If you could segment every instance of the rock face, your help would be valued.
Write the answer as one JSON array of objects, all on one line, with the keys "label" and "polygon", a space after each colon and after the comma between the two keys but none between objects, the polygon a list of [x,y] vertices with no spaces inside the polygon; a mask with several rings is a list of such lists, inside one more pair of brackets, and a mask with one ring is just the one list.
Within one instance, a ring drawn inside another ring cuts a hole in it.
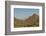
[{"label": "rock face", "polygon": [[30,27],[39,26],[39,16],[35,14],[33,14],[33,15],[28,17],[28,18],[23,21],[24,20],[20,20],[15,18],[14,21],[14,26],[17,27]]}]

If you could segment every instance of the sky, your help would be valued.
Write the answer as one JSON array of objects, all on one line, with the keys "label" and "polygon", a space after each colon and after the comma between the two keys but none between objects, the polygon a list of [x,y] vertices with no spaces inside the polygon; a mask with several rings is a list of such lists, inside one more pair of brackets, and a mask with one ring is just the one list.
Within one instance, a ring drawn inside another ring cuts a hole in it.
[{"label": "sky", "polygon": [[35,9],[23,8],[14,8],[14,16],[18,19],[22,19],[23,20],[29,17],[30,15],[31,17],[34,13],[38,15],[39,15],[39,9]]}]

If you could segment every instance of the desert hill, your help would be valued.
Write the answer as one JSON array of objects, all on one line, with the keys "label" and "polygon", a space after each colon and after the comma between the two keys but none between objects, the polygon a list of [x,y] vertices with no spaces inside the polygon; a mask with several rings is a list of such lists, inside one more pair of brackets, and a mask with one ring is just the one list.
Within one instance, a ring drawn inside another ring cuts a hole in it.
[{"label": "desert hill", "polygon": [[26,24],[30,26],[35,25],[33,26],[37,25],[38,27],[39,21],[39,16],[35,14],[31,15],[33,16],[29,16],[29,18],[25,20]]},{"label": "desert hill", "polygon": [[35,14],[33,14],[33,15],[28,17],[28,18],[24,20],[16,19],[16,16],[14,19],[14,26],[17,27],[30,27],[39,26],[39,16]]}]

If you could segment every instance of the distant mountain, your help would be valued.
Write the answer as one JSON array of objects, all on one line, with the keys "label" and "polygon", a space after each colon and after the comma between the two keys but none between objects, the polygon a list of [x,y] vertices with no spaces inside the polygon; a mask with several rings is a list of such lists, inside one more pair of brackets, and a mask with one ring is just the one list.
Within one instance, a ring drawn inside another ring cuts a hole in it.
[{"label": "distant mountain", "polygon": [[25,27],[37,26],[39,26],[39,16],[35,14],[31,15],[33,16],[30,16],[26,19],[24,21],[19,19],[14,18],[15,22],[14,24],[16,24],[13,26],[22,27],[24,26]]}]

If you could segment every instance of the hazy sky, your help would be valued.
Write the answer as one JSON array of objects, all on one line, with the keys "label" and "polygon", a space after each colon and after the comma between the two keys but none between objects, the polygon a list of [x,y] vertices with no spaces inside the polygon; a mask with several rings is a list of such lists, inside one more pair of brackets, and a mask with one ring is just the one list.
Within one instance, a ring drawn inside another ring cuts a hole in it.
[{"label": "hazy sky", "polygon": [[32,16],[35,12],[38,16],[39,12],[39,9],[34,9],[22,8],[14,8],[14,16],[18,19],[23,19],[23,20],[29,17],[30,16]]}]

